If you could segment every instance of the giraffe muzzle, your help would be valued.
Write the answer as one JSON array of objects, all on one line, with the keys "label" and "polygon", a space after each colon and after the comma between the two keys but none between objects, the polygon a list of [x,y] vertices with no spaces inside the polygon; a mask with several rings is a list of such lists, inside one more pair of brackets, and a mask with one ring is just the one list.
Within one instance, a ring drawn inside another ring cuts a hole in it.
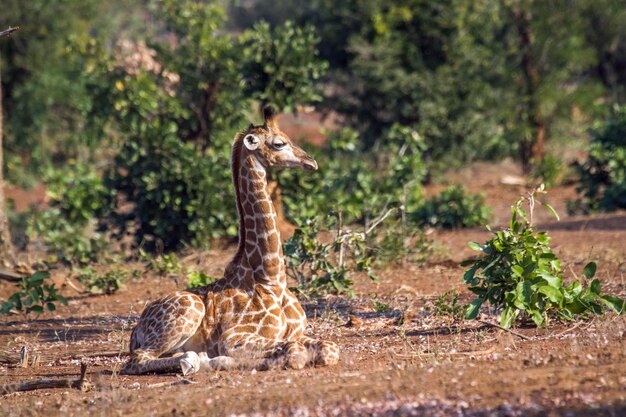
[{"label": "giraffe muzzle", "polygon": [[318,165],[316,161],[311,157],[307,155],[302,161],[303,167],[306,171],[315,171],[318,169]]}]

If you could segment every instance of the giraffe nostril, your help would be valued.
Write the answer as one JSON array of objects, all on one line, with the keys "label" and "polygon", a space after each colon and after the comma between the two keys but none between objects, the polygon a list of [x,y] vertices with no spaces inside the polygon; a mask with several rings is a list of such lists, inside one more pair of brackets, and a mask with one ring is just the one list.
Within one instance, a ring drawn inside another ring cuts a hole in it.
[{"label": "giraffe nostril", "polygon": [[307,155],[304,159],[303,162],[303,166],[305,170],[314,171],[318,169],[318,165],[316,161],[311,157]]}]

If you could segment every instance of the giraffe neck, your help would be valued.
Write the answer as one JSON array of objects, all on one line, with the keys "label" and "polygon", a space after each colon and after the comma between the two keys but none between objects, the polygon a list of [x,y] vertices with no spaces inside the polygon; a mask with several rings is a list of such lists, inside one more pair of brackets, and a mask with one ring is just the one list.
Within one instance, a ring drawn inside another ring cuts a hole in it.
[{"label": "giraffe neck", "polygon": [[267,172],[265,167],[243,147],[240,146],[232,152],[238,151],[239,155],[233,154],[233,176],[240,222],[239,233],[239,244],[237,252],[228,269],[236,270],[241,269],[251,272],[255,282],[270,285],[286,286],[286,279],[284,275],[283,256],[277,224],[276,212],[267,189]]}]

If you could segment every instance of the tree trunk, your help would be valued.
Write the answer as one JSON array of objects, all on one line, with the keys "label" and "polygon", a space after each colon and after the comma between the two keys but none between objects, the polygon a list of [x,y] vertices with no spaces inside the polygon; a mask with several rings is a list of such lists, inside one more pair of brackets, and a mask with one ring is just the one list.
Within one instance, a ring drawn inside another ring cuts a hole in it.
[{"label": "tree trunk", "polygon": [[534,163],[543,160],[545,153],[545,138],[547,127],[547,123],[541,111],[538,95],[538,90],[540,81],[539,72],[536,60],[533,54],[534,40],[531,25],[531,11],[520,6],[512,10],[513,19],[520,39],[520,50],[522,54],[522,69],[524,78],[525,112],[529,123],[533,131],[530,138],[525,137],[521,138],[520,145],[520,156],[524,173],[528,174],[531,170]]},{"label": "tree trunk", "polygon": [[4,183],[3,176],[3,104],[2,100],[3,96],[2,86],[1,67],[0,68],[0,262],[6,266],[13,266],[15,262],[14,253],[5,207]]}]

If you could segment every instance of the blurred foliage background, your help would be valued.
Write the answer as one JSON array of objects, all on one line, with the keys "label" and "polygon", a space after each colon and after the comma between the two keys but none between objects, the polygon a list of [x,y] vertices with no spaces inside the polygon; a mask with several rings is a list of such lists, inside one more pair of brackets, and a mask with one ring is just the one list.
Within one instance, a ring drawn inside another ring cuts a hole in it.
[{"label": "blurred foliage background", "polygon": [[[20,31],[0,42],[4,124],[5,180],[25,189],[44,182],[48,193],[48,206],[14,221],[24,226],[14,240],[37,242],[68,263],[87,263],[107,248],[108,237],[130,237],[135,244],[148,249],[163,250],[207,246],[212,240],[236,237],[236,212],[229,171],[230,144],[237,130],[259,120],[259,108],[270,103],[283,112],[315,111],[336,121],[323,146],[306,145],[323,168],[313,176],[291,171],[279,173],[286,219],[301,226],[311,218],[341,211],[343,223],[367,225],[391,208],[402,229],[425,227],[462,227],[484,224],[489,214],[481,197],[469,195],[461,188],[451,188],[430,199],[424,199],[422,185],[448,168],[459,168],[476,160],[516,159],[526,173],[550,183],[571,160],[562,160],[563,148],[575,148],[590,155],[576,166],[582,198],[571,205],[572,211],[626,208],[626,111],[626,0],[472,0],[359,0],[331,1],[239,0],[203,1],[181,0],[0,0],[0,29],[20,25]],[[382,231],[380,241],[395,241]]]}]

